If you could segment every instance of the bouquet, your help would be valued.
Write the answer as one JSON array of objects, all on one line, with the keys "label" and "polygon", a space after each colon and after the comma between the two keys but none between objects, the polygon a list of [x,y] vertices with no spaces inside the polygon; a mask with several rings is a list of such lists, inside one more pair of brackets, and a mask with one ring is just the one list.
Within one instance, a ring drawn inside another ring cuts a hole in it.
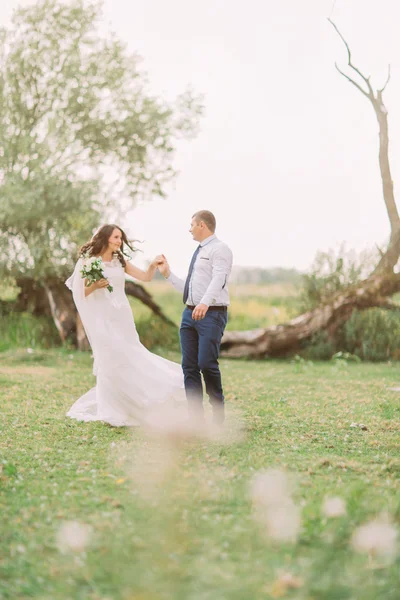
[{"label": "bouquet", "polygon": [[[84,257],[84,263],[82,268],[80,272],[82,277],[83,278],[87,279],[86,286],[88,286],[97,281],[101,279],[106,278],[104,274],[103,267],[103,262],[101,257]],[[107,289],[111,292],[113,291],[113,287],[108,284]]]}]

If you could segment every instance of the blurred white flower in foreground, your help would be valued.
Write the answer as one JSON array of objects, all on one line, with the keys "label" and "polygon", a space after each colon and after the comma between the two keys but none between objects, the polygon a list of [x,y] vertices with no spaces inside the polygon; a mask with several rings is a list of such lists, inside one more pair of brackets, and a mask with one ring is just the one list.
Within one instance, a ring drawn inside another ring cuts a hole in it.
[{"label": "blurred white flower in foreground", "polygon": [[398,532],[396,528],[385,515],[367,523],[356,529],[352,537],[352,545],[355,550],[362,553],[367,553],[371,555],[385,557],[390,559],[395,558],[397,550],[397,544]]},{"label": "blurred white flower in foreground", "polygon": [[151,437],[155,438],[169,445],[178,446],[188,441],[198,439],[208,439],[209,433],[202,422],[189,419],[179,410],[172,407],[166,406],[148,414],[145,425],[146,433]]},{"label": "blurred white flower in foreground", "polygon": [[324,501],[322,508],[322,512],[325,517],[330,518],[334,518],[346,515],[346,503],[342,498],[338,497],[327,497]]},{"label": "blurred white flower in foreground", "polygon": [[86,548],[90,541],[91,533],[91,527],[85,524],[80,523],[76,521],[66,521],[61,526],[57,534],[57,546],[61,552],[83,552]]},{"label": "blurred white flower in foreground", "polygon": [[182,452],[187,446],[209,439],[209,434],[204,425],[198,424],[192,420],[188,420],[181,410],[166,405],[147,415],[143,430],[147,436],[147,440],[134,455],[131,462],[127,466],[127,475],[133,482],[136,490],[148,498],[157,496],[166,482],[175,478],[181,467]]},{"label": "blurred white flower in foreground", "polygon": [[270,471],[261,472],[255,475],[253,479],[251,493],[253,501],[256,504],[260,503],[264,506],[266,503],[271,504],[279,503],[284,499],[291,495],[291,488],[287,476],[284,472],[277,470],[268,470]]},{"label": "blurred white flower in foreground", "polygon": [[211,427],[203,419],[187,418],[186,410],[182,410],[182,404],[174,406],[168,405],[161,407],[147,415],[146,422],[142,429],[146,435],[146,440],[126,464],[126,472],[134,487],[134,491],[148,498],[155,498],[167,483],[176,485],[177,481],[193,476],[192,468],[186,466],[186,450],[190,449],[192,455],[196,456],[196,448],[209,444],[225,445],[234,443],[243,438],[243,433],[235,422],[230,421],[228,427],[217,430]]},{"label": "blurred white flower in foreground", "polygon": [[293,501],[291,495],[291,488],[290,483],[286,474],[278,470],[272,470],[256,474],[251,483],[251,496],[253,504],[255,520],[265,527],[264,533],[269,537],[277,541],[284,542],[295,542],[299,534],[301,524],[300,517],[300,511]]},{"label": "blurred white flower in foreground", "polygon": [[304,585],[304,581],[298,577],[295,576],[289,572],[284,571],[279,573],[279,575],[272,585],[270,591],[273,598],[279,598],[285,596],[289,590],[298,589]]},{"label": "blurred white flower in foreground", "polygon": [[203,418],[188,417],[182,409],[182,405],[174,406],[167,405],[148,414],[145,425],[145,430],[149,437],[157,440],[166,445],[176,448],[191,441],[211,441],[224,444],[230,444],[240,442],[243,438],[243,433],[240,427],[239,423],[230,421],[228,426],[223,428],[215,427],[205,422]]}]

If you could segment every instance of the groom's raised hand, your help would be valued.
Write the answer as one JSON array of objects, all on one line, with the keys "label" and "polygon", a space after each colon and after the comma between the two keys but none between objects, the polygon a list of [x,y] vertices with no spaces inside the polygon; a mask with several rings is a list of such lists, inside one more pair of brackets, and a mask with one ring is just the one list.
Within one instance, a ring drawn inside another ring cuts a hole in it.
[{"label": "groom's raised hand", "polygon": [[170,269],[168,262],[165,256],[163,255],[159,255],[161,256],[157,256],[157,263],[158,269],[162,275],[166,278],[168,278],[169,277],[171,272]]}]

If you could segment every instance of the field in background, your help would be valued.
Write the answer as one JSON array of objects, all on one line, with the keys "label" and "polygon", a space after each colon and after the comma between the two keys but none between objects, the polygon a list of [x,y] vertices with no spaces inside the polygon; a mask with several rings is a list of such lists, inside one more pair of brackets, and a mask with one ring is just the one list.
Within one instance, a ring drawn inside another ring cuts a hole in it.
[{"label": "field in background", "polygon": [[[228,330],[245,330],[282,323],[295,316],[298,312],[298,289],[291,284],[278,284],[274,283],[269,285],[243,284],[230,286],[231,305],[229,311]],[[169,318],[178,325],[182,314],[183,306],[181,295],[169,284],[163,281],[154,281],[144,285]],[[135,321],[139,322],[150,317],[152,311],[135,299],[131,299]]]},{"label": "field in background", "polygon": [[[227,330],[245,330],[272,325],[284,322],[298,313],[298,292],[294,285],[272,283],[267,285],[243,284],[230,286],[231,302]],[[27,313],[6,313],[0,317],[0,352],[13,348],[49,348],[59,346],[61,342],[55,326],[50,318],[43,317],[39,318]],[[179,350],[179,332],[168,326],[159,318],[154,316],[151,310],[135,298],[129,297],[138,331],[144,344],[149,348],[154,350],[160,347]],[[183,306],[181,295],[168,283],[162,280],[144,284],[145,289],[150,293],[166,315],[178,326],[180,322]],[[0,286],[0,300],[11,302],[16,297],[17,289],[8,282]]]},{"label": "field in background", "polygon": [[[388,310],[377,308],[364,311],[355,311],[343,327],[338,330],[334,340],[324,330],[314,335],[308,344],[294,350],[304,358],[311,360],[328,360],[338,352],[354,355],[354,359],[373,361],[398,361],[400,357],[400,310]],[[264,284],[244,283],[230,285],[231,302],[227,330],[251,330],[284,323],[301,313],[304,298],[300,288],[292,283],[271,283]],[[181,294],[164,280],[156,280],[144,285],[169,319],[174,323],[175,327],[165,322],[138,300],[129,297],[140,339],[145,346],[152,351],[166,350],[179,351],[179,325],[183,308]],[[29,313],[12,313],[7,309],[16,293],[16,289],[9,285],[0,284],[0,300],[7,302],[0,307],[4,311],[0,316],[0,352],[18,348],[46,349],[61,346],[61,340],[52,319],[48,317],[35,317]],[[398,301],[398,297],[394,296],[394,301]]]}]

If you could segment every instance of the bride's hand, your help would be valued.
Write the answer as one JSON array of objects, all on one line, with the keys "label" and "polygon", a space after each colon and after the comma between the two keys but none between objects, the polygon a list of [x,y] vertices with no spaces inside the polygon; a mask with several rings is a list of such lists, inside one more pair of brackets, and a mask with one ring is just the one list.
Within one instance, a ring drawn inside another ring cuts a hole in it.
[{"label": "bride's hand", "polygon": [[107,287],[109,284],[108,280],[103,278],[97,281],[93,284],[94,289],[101,289]]}]

